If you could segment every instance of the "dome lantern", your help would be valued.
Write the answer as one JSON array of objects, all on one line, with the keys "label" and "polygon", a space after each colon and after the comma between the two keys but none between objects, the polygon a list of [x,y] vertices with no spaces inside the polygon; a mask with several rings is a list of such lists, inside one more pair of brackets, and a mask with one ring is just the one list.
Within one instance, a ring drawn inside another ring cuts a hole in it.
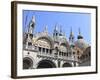
[{"label": "dome lantern", "polygon": [[79,27],[79,33],[77,39],[83,39],[83,35],[82,37],[80,29]]}]

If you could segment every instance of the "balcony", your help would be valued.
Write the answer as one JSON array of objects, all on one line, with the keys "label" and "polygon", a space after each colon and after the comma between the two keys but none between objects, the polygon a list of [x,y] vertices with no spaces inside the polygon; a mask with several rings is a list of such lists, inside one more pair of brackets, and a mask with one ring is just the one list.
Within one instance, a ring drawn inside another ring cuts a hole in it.
[{"label": "balcony", "polygon": [[27,50],[34,51],[38,51],[37,47],[33,46],[23,45],[23,50]]},{"label": "balcony", "polygon": [[70,61],[78,61],[77,58],[70,56],[71,57],[67,56],[64,56],[56,55],[53,53],[48,53],[38,52],[37,56],[40,57],[51,59],[57,60]]},{"label": "balcony", "polygon": [[[57,51],[59,52],[55,52],[55,50],[45,48],[34,46],[28,46],[24,45],[23,48],[25,50],[36,51],[37,53],[37,57],[39,57],[51,59],[57,60],[70,61],[78,61],[78,59],[76,55],[75,57],[72,53],[71,55],[71,52],[68,52],[69,54],[62,52]],[[62,53],[63,53],[63,54],[62,55]]]}]

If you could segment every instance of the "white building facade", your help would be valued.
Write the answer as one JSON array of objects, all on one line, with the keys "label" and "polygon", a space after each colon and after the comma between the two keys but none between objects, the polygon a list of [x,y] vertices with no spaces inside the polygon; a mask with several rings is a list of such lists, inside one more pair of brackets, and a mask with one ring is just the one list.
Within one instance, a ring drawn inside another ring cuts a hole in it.
[{"label": "white building facade", "polygon": [[[34,32],[36,21],[35,23],[35,19],[34,15],[33,17],[30,21],[28,27],[28,31],[23,33],[23,69],[30,69],[47,68],[52,68],[69,67],[75,67],[79,66],[83,65],[81,66],[86,66],[90,65],[90,48],[89,48],[90,46],[86,43],[81,35],[80,31],[79,29],[79,34],[77,38],[77,41],[74,40],[74,35],[72,31],[73,30],[71,30],[69,38],[69,40],[68,41],[65,35],[60,28],[59,30],[57,25],[54,26],[54,28],[53,33],[51,35],[48,33],[47,26],[45,27],[44,31],[37,33]],[[87,64],[83,64],[85,61],[86,63],[88,59],[89,62]],[[84,55],[84,51],[86,54],[86,56],[82,57]],[[88,52],[86,52],[87,49]]]}]

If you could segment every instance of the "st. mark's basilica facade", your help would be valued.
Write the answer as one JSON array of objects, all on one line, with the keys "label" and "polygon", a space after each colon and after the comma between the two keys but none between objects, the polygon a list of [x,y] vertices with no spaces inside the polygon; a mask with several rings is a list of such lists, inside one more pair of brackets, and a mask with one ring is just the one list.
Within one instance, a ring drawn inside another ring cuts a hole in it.
[{"label": "st. mark's basilica facade", "polygon": [[34,31],[36,22],[35,21],[35,16],[33,16],[29,23],[27,32],[23,32],[23,54],[22,52],[23,56],[23,69],[30,69],[47,68],[55,68],[70,67],[74,67],[87,66],[91,66],[91,48],[90,44],[89,44],[86,42],[85,41],[79,29],[79,33],[77,35],[77,40],[75,40],[74,33],[73,35],[72,28],[69,34],[69,38],[66,37],[62,30],[58,28],[58,25],[54,25],[53,33],[51,34],[50,35],[47,29],[47,27],[46,26],[42,32],[35,33]]}]

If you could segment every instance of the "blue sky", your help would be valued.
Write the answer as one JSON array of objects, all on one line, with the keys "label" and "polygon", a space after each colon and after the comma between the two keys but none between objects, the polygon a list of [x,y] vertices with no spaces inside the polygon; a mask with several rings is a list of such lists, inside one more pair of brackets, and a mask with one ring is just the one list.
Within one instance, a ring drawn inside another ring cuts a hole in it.
[{"label": "blue sky", "polygon": [[59,12],[43,11],[37,11],[31,10],[33,11],[29,10],[23,10],[23,31],[26,31],[28,27],[27,26],[29,22],[32,18],[33,14],[35,17],[36,21],[35,30],[33,31],[38,32],[40,32],[44,30],[45,26],[49,27],[48,28],[48,32],[51,33],[52,33],[56,24],[60,26],[62,26],[62,31],[64,31],[66,35],[67,39],[69,39],[69,37],[71,29],[72,27],[73,34],[74,32],[75,40],[77,40],[78,32],[79,32],[79,28],[80,28],[82,36],[83,36],[86,41],[90,44],[91,42],[91,14],[87,13],[83,13],[67,12]]}]

